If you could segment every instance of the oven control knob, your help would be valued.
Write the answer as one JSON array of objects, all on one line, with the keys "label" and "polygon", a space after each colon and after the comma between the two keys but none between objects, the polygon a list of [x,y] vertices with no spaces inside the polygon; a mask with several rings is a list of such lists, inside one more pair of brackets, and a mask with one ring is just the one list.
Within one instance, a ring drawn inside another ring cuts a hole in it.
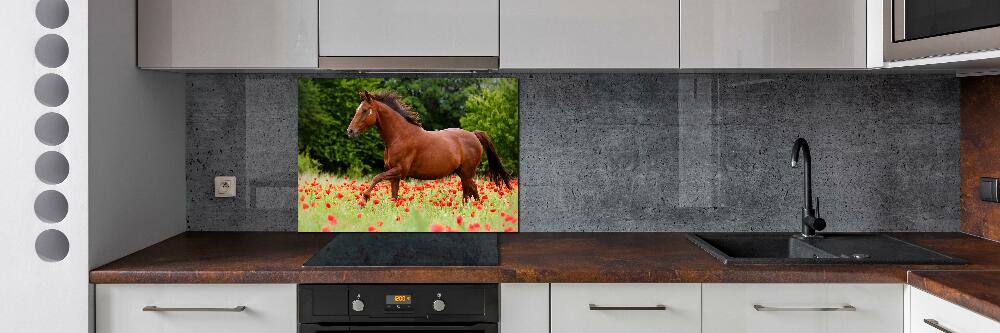
[{"label": "oven control knob", "polygon": [[365,305],[363,301],[359,299],[355,299],[357,300],[352,301],[351,306],[353,311],[359,312],[363,311]]},{"label": "oven control knob", "polygon": [[434,300],[432,306],[435,311],[439,312],[444,310],[446,306],[444,301],[439,299],[438,300]]}]

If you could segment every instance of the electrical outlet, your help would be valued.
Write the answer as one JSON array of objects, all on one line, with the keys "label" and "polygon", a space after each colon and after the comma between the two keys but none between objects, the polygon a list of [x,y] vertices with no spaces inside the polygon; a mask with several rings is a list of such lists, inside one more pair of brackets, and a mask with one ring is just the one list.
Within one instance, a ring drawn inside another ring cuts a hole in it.
[{"label": "electrical outlet", "polygon": [[1000,193],[998,193],[998,179],[991,177],[981,177],[979,189],[981,201],[993,202],[995,203],[1000,202]]},{"label": "electrical outlet", "polygon": [[224,197],[236,197],[236,177],[232,176],[219,176],[214,179],[215,189],[215,197],[221,198]]}]

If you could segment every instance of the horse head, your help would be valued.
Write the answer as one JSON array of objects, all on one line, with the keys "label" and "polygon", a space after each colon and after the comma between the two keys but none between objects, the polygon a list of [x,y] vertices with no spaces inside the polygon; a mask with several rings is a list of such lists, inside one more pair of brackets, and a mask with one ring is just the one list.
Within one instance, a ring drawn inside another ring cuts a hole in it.
[{"label": "horse head", "polygon": [[378,119],[378,114],[377,109],[383,106],[367,91],[363,91],[359,93],[362,100],[356,110],[355,114],[348,127],[347,133],[350,138],[355,138],[361,135],[368,129],[376,124]]}]

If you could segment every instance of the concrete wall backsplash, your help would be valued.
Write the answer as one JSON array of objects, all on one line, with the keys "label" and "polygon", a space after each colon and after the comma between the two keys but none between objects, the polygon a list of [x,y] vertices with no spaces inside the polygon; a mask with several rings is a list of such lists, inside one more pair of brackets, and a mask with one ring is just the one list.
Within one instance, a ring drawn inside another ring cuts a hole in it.
[{"label": "concrete wall backsplash", "polygon": [[[659,74],[515,74],[520,78],[521,192],[520,223],[522,232],[569,231],[798,231],[802,193],[802,170],[790,168],[791,145],[798,136],[808,139],[812,149],[815,193],[821,199],[821,214],[829,223],[828,231],[959,231],[959,139],[960,135],[959,80],[949,75],[905,75],[838,73],[774,74]],[[296,225],[297,76],[288,74],[196,74],[187,76],[187,213],[189,230],[234,231],[295,231]],[[213,198],[213,176],[236,175],[237,198]]]}]

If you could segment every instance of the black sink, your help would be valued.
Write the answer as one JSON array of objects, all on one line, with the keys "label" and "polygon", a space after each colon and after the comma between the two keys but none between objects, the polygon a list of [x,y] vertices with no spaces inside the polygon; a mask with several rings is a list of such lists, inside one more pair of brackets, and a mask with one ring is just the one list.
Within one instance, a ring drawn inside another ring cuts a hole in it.
[{"label": "black sink", "polygon": [[801,238],[792,233],[690,233],[687,238],[725,264],[954,264],[966,264],[964,260],[921,247],[886,235],[878,234],[845,233],[825,234],[816,238]]}]

